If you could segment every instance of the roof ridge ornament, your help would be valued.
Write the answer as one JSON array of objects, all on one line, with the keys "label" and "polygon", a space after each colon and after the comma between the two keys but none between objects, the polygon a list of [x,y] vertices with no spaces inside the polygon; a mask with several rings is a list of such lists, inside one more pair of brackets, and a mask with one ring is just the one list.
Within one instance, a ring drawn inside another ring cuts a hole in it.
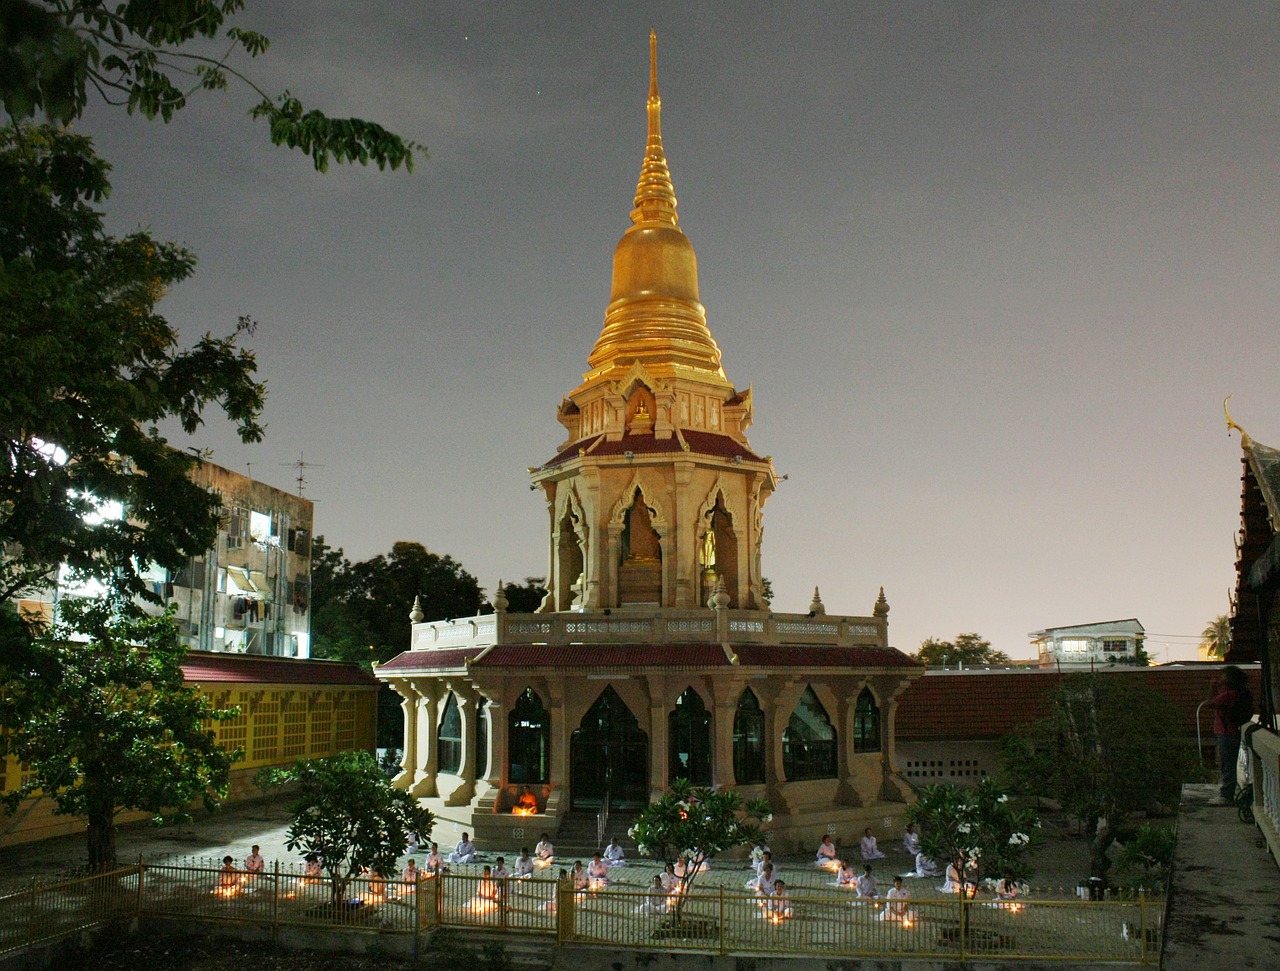
[{"label": "roof ridge ornament", "polygon": [[1241,443],[1243,448],[1251,449],[1253,445],[1253,441],[1246,431],[1237,423],[1232,418],[1229,411],[1228,403],[1232,395],[1229,395],[1224,398],[1223,406],[1228,432],[1233,429],[1239,432],[1241,436]]}]

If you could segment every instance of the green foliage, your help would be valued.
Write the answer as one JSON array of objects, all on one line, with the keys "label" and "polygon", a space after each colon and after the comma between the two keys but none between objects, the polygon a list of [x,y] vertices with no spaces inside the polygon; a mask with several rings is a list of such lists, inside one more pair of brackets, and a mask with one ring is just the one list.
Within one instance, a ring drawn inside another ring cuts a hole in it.
[{"label": "green foliage", "polygon": [[963,664],[977,666],[1009,663],[1010,657],[1005,653],[991,648],[990,642],[976,633],[962,633],[957,635],[954,642],[937,640],[931,637],[922,642],[921,647],[913,656],[915,660],[928,665],[956,665]]},{"label": "green foliage", "polygon": [[1110,864],[1108,853],[1118,828],[1141,811],[1165,811],[1176,804],[1182,783],[1195,776],[1197,760],[1178,711],[1163,695],[1125,675],[1081,674],[1067,677],[1054,694],[1050,716],[1025,728],[1007,740],[1003,754],[1005,774],[1020,792],[1054,799],[1068,814],[1080,820],[1091,841],[1091,875],[1105,880]]},{"label": "green foliage", "polygon": [[[254,380],[256,359],[237,343],[254,325],[244,317],[228,337],[203,336],[191,349],[179,349],[177,333],[155,309],[156,300],[171,286],[190,275],[195,259],[181,247],[156,241],[143,231],[119,239],[104,232],[102,212],[93,205],[109,193],[108,166],[94,154],[90,140],[49,126],[0,130],[0,357],[5,361],[4,406],[0,413],[0,540],[12,554],[0,566],[0,603],[6,602],[63,563],[77,574],[140,597],[149,593],[138,572],[151,562],[174,568],[211,545],[218,523],[217,498],[192,482],[187,474],[197,458],[173,450],[156,431],[156,423],[175,419],[188,434],[201,426],[207,407],[219,406],[246,441],[260,440],[264,387]],[[116,504],[129,516],[105,515]]]},{"label": "green foliage", "polygon": [[532,613],[537,611],[547,593],[545,577],[526,577],[522,585],[507,583],[503,585],[503,592],[508,602],[507,611],[511,613]]},{"label": "green foliage", "polygon": [[1231,620],[1227,615],[1219,615],[1209,622],[1202,632],[1202,643],[1210,657],[1219,658],[1225,657],[1231,645]]},{"label": "green foliage", "polygon": [[[637,844],[640,853],[669,863],[684,857],[698,864],[710,860],[718,854],[740,846],[761,844],[764,839],[759,825],[772,820],[772,810],[764,799],[745,801],[735,790],[716,790],[694,786],[686,779],[677,779],[660,799],[648,806],[636,819],[628,834]],[[677,915],[701,867],[690,866],[681,879],[681,892],[677,899]]]},{"label": "green foliage", "polygon": [[385,662],[410,647],[409,611],[418,596],[427,621],[477,615],[483,603],[483,592],[477,580],[450,556],[434,554],[418,542],[395,542],[389,555],[378,555],[369,560],[352,563],[318,537],[312,547],[313,595],[313,656],[352,660],[365,664]]},{"label": "green foliage", "polygon": [[211,810],[226,791],[231,766],[243,753],[220,749],[207,723],[237,716],[236,709],[216,709],[201,692],[184,684],[181,663],[185,654],[171,616],[143,617],[129,601],[118,598],[64,600],[60,606],[63,623],[40,630],[20,660],[13,658],[0,689],[0,719],[7,728],[0,736],[0,757],[13,757],[26,765],[27,783],[4,794],[5,810],[14,813],[21,800],[38,790],[55,803],[55,813],[87,817],[89,864],[99,868],[115,864],[114,819],[121,810],[142,810],[162,820],[182,817],[191,803],[200,798]]},{"label": "green foliage", "polygon": [[[43,114],[51,120],[69,124],[81,116],[93,91],[106,102],[168,123],[196,91],[225,90],[232,78],[260,96],[250,116],[267,121],[271,142],[310,154],[317,171],[326,171],[330,162],[352,162],[412,170],[414,155],[426,150],[374,123],[355,118],[332,118],[308,108],[287,91],[273,98],[231,62],[233,53],[253,59],[269,50],[269,38],[228,22],[244,9],[244,0],[124,0],[116,4],[78,0],[4,0],[0,8],[0,96],[10,117],[19,121]],[[221,57],[202,53],[221,38],[228,43]]]},{"label": "green foliage", "polygon": [[1176,831],[1170,827],[1161,827],[1143,824],[1134,832],[1123,839],[1123,848],[1117,860],[1120,869],[1131,874],[1128,884],[1134,889],[1142,888],[1157,893],[1164,893],[1167,889],[1173,866],[1176,847]]},{"label": "green foliage", "polygon": [[296,783],[298,796],[291,806],[292,819],[287,832],[286,846],[289,850],[318,854],[331,881],[334,907],[349,896],[346,890],[351,880],[367,869],[383,876],[392,876],[411,831],[427,839],[434,825],[434,815],[409,794],[390,785],[372,755],[365,751],[350,751],[330,758],[300,760],[290,769],[263,769],[258,773],[259,785]]},{"label": "green foliage", "polygon": [[960,787],[950,784],[927,786],[920,789],[918,801],[906,808],[906,818],[921,830],[921,850],[942,865],[953,861],[961,874],[969,873],[967,879],[979,880],[985,877],[999,877],[1008,869],[1020,880],[1029,874],[1024,858],[1027,851],[1041,842],[1039,818],[1033,809],[1017,807],[992,779],[983,778],[976,787]]}]

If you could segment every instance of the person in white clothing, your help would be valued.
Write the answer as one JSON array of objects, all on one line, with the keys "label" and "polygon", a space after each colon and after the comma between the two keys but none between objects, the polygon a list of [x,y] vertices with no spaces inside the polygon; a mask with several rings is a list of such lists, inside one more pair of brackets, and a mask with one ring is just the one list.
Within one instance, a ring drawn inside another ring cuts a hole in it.
[{"label": "person in white clothing", "polygon": [[765,864],[760,875],[755,882],[755,889],[758,894],[767,897],[773,893],[778,879],[773,870],[772,864]]},{"label": "person in white clothing", "polygon": [[517,879],[522,879],[531,878],[533,873],[534,862],[530,855],[527,847],[522,847],[520,855],[514,863],[514,874]]},{"label": "person in white clothing", "polygon": [[549,865],[553,862],[555,854],[555,849],[547,833],[543,833],[535,846],[534,855],[539,861],[543,861],[543,865]]},{"label": "person in white clothing", "polygon": [[581,861],[575,861],[571,873],[573,888],[576,891],[583,891],[589,886],[589,878],[587,872],[583,867]]},{"label": "person in white clothing", "polygon": [[461,864],[474,862],[476,854],[476,849],[467,832],[463,832],[461,840],[456,845],[454,850],[448,858],[450,863]]},{"label": "person in white clothing", "polygon": [[411,887],[415,886],[421,877],[421,871],[418,870],[414,859],[410,858],[402,874],[402,881]]},{"label": "person in white clothing", "polygon": [[919,836],[915,831],[913,823],[908,823],[905,828],[902,838],[902,844],[904,851],[913,857],[920,852],[920,840]]},{"label": "person in white clothing", "polygon": [[922,852],[918,852],[915,861],[915,875],[919,877],[934,877],[941,875],[941,871],[936,862],[929,858]]},{"label": "person in white clothing", "polygon": [[495,865],[492,875],[496,880],[506,880],[511,877],[511,873],[506,867],[504,857],[500,856],[496,858]]},{"label": "person in white clothing", "polygon": [[863,875],[859,876],[856,883],[856,888],[859,896],[865,898],[874,898],[878,896],[878,884],[876,878],[874,877],[871,864],[866,864]]},{"label": "person in white clothing", "polygon": [[423,870],[430,874],[435,875],[440,873],[444,864],[444,860],[440,852],[438,843],[432,841],[430,850],[424,862]]},{"label": "person in white clothing", "polygon": [[768,898],[766,908],[767,914],[774,919],[789,919],[793,917],[794,913],[786,886],[784,881],[778,880],[775,885],[773,893]]},{"label": "person in white clothing", "polygon": [[832,868],[837,861],[837,849],[830,836],[825,834],[820,845],[817,850],[816,859],[816,864],[823,867]]},{"label": "person in white clothing", "polygon": [[673,892],[680,884],[680,879],[676,876],[674,865],[668,862],[665,867],[665,871],[660,877],[664,890],[669,894]]},{"label": "person in white clothing", "polygon": [[607,866],[616,866],[625,865],[624,852],[623,848],[617,843],[615,839],[611,839],[604,851],[603,857]]},{"label": "person in white clothing", "polygon": [[662,875],[655,874],[649,887],[645,899],[636,909],[636,913],[644,915],[656,915],[668,912],[668,898],[667,891],[663,888]]},{"label": "person in white clothing", "polygon": [[886,857],[884,853],[878,849],[876,836],[875,838],[870,827],[867,827],[860,841],[860,850],[863,861],[869,861]]},{"label": "person in white clothing", "polygon": [[857,874],[852,861],[842,861],[839,866],[836,872],[835,886],[843,888],[852,889],[856,886],[857,878]]},{"label": "person in white clothing", "polygon": [[595,853],[587,868],[587,873],[588,877],[596,887],[601,888],[608,884],[608,870],[607,866],[603,860],[600,853]]},{"label": "person in white clothing", "polygon": [[880,919],[901,922],[914,922],[915,918],[914,912],[910,910],[907,902],[909,895],[903,886],[903,877],[895,877],[894,886],[886,893],[887,905],[880,915]]},{"label": "person in white clothing", "polygon": [[244,862],[244,870],[250,874],[259,874],[265,872],[265,861],[260,852],[260,847],[255,843],[251,849],[251,854],[247,856]]},{"label": "person in white clothing", "polygon": [[305,861],[304,877],[311,879],[322,877],[323,872],[323,865],[320,856],[314,852],[307,854]]},{"label": "person in white clothing", "polygon": [[419,850],[419,841],[416,833],[410,832],[407,836],[405,853],[408,855],[416,854]]}]

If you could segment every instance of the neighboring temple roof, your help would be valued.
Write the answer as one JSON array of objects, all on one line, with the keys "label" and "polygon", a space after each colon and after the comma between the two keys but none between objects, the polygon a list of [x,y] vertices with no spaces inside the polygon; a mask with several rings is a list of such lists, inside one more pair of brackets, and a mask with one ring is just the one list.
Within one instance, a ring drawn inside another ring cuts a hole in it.
[{"label": "neighboring temple roof", "polygon": [[[1011,672],[975,671],[953,672],[931,672],[915,680],[899,699],[894,723],[898,742],[933,740],[992,740],[1002,738],[1021,726],[1048,716],[1053,693],[1068,675],[1042,669]],[[1179,710],[1184,731],[1190,736],[1196,735],[1196,712],[1221,668],[1221,663],[1181,667],[1107,667],[1097,670],[1097,678],[1131,678],[1163,695]],[[1207,705],[1201,715],[1202,738],[1213,739],[1213,713]],[[1260,688],[1260,671],[1255,667],[1245,670],[1255,698]]]},{"label": "neighboring temple roof", "polygon": [[[544,467],[554,466],[578,457],[580,453],[595,456],[622,456],[629,452],[637,455],[676,454],[686,451],[675,435],[665,439],[658,439],[651,435],[627,435],[611,442],[602,434],[572,444],[546,463]],[[744,461],[761,462],[767,461],[756,454],[748,447],[730,436],[681,428],[680,433],[688,447],[688,453],[729,459],[739,454]]]},{"label": "neighboring temple roof", "polygon": [[718,644],[698,643],[661,644],[497,645],[487,648],[448,649],[404,652],[378,668],[379,676],[467,668],[476,669],[549,667],[559,669],[619,670],[625,668],[699,668],[735,666],[730,655],[737,658],[737,667],[798,669],[822,667],[879,668],[914,668],[920,665],[896,648],[865,647],[730,645],[728,652]]},{"label": "neighboring temple roof", "polygon": [[354,663],[326,660],[314,660],[214,652],[190,651],[181,665],[185,682],[192,683],[345,684],[357,687],[378,687],[379,681]]}]

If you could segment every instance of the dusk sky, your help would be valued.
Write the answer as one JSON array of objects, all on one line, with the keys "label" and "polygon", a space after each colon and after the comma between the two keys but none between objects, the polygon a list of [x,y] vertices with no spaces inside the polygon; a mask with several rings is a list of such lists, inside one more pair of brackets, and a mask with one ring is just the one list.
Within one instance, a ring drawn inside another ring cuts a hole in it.
[{"label": "dusk sky", "polygon": [[816,583],[830,613],[869,614],[881,584],[891,605],[890,644],[912,653],[923,638],[976,630],[1015,657],[1030,656],[1029,630],[1136,616],[1158,660],[1191,656],[1204,623],[1227,610],[1239,513],[1240,438],[1226,435],[1221,399],[1255,439],[1280,445],[1276,310],[1280,302],[1280,19],[1275,3],[432,3],[251,1],[240,23],[271,36],[269,54],[240,66],[270,93],[288,88],[309,106],[379,121],[430,148],[413,175],[350,168],[315,174],[307,157],[271,147],[246,89],[199,97],[167,127],[99,109],[79,126],[115,166],[109,221],[117,233],[143,225],[199,255],[197,274],[160,305],[186,336],[230,330],[241,313],[261,322],[253,341],[269,389],[266,442],[247,448],[216,420],[198,439],[220,464],[296,491],[291,463],[304,454],[317,532],[360,559],[408,539],[455,557],[486,586],[547,572],[547,516],[525,470],[550,458],[564,439],[555,406],[581,379],[608,301],[612,250],[626,226],[644,149],[649,27],[658,29],[664,139],[684,229],[697,249],[702,299],[730,381],[756,395],[751,444],[788,476],[765,508],[764,565],[779,611],[805,611]]}]

